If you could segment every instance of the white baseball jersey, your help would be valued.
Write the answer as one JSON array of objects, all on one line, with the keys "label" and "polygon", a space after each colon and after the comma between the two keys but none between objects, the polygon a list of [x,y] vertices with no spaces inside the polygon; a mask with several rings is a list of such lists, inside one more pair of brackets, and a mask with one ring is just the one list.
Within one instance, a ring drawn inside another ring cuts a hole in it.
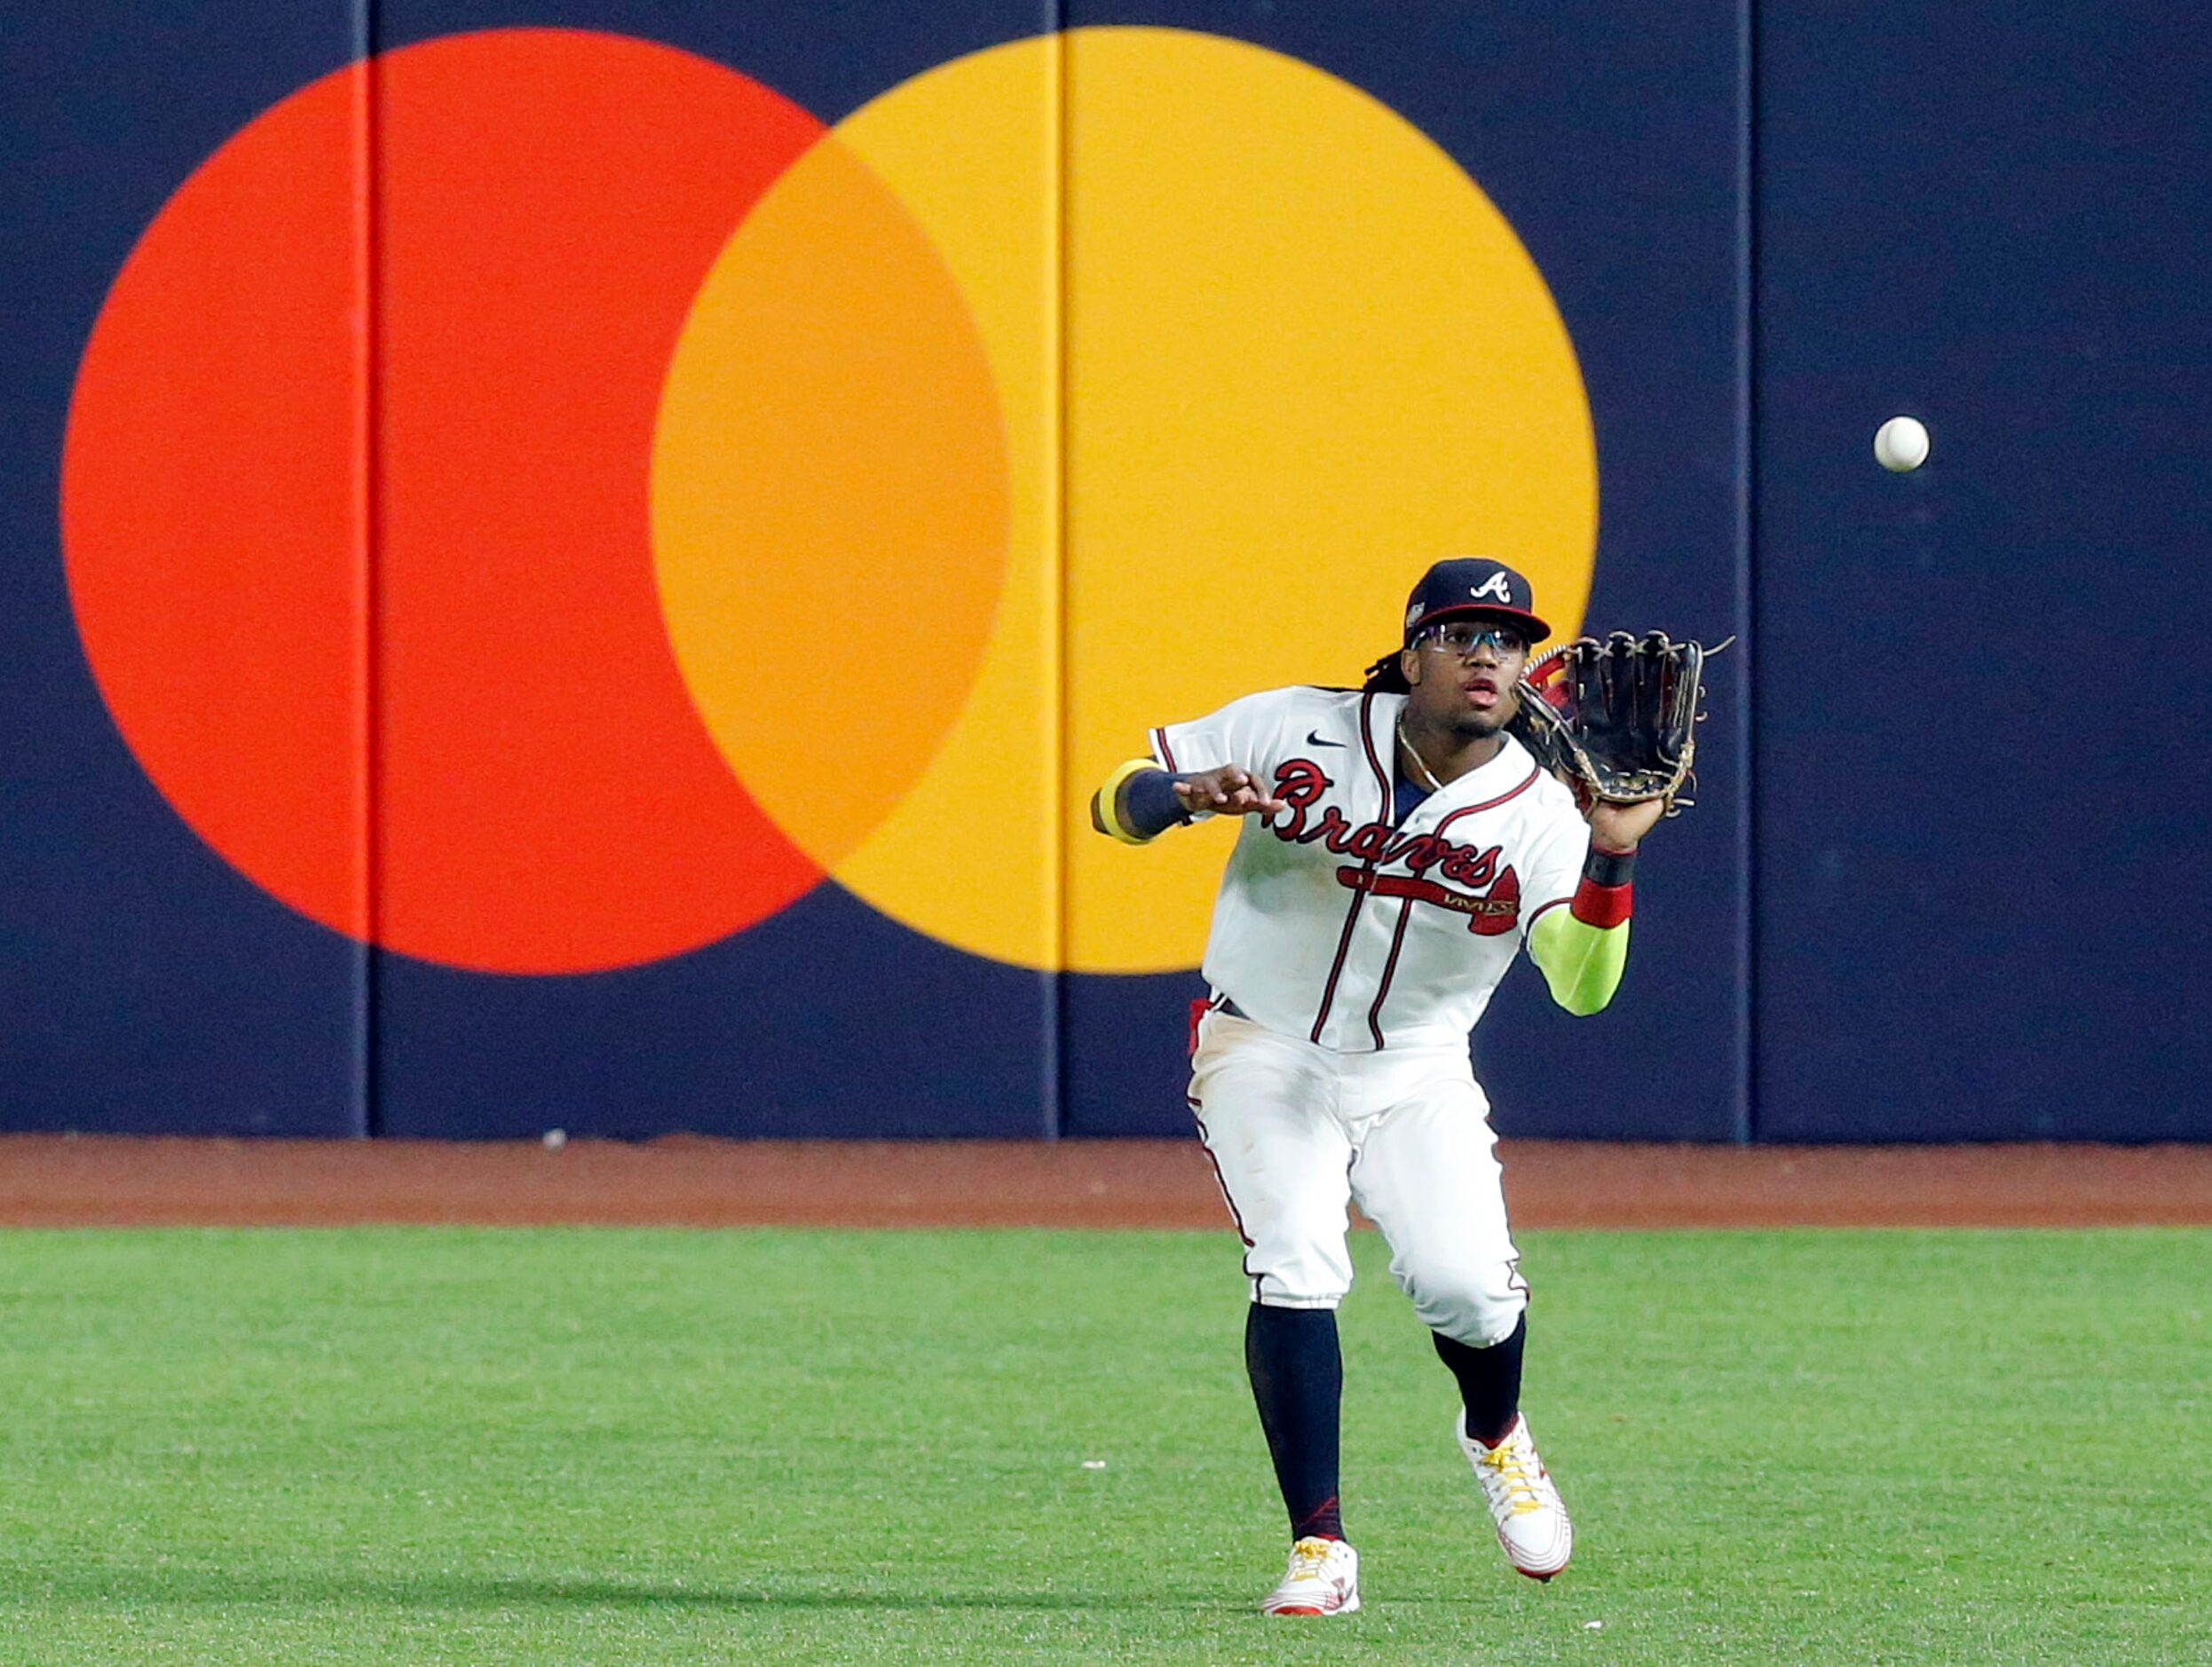
[{"label": "white baseball jersey", "polygon": [[1169,770],[1202,770],[1235,763],[1248,770],[1291,808],[1270,818],[1247,817],[1224,873],[1202,968],[1206,979],[1252,1021],[1276,1033],[1343,1052],[1455,1045],[1462,1047],[1539,913],[1572,900],[1588,849],[1588,829],[1568,791],[1508,735],[1492,760],[1432,793],[1399,825],[1394,814],[1397,721],[1406,697],[1299,686],[1241,698],[1205,718],[1152,731],[1153,758]]}]

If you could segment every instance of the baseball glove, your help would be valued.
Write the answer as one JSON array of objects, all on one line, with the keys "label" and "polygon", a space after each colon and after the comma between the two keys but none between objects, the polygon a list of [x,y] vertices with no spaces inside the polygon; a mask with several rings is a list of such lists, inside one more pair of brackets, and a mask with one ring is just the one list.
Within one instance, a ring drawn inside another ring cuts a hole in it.
[{"label": "baseball glove", "polygon": [[1693,778],[1695,725],[1701,715],[1702,664],[1708,651],[1696,643],[1677,643],[1655,630],[1639,639],[1618,631],[1601,643],[1587,636],[1551,649],[1531,662],[1518,685],[1518,710],[1507,727],[1543,766],[1565,779],[1585,805],[1592,798],[1622,804],[1663,800],[1670,816],[1692,801],[1679,796]]}]

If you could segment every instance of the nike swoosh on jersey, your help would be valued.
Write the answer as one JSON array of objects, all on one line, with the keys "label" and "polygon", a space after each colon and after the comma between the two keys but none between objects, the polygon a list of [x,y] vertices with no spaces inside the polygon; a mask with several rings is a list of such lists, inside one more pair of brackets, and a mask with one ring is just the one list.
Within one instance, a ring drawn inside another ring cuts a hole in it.
[{"label": "nike swoosh on jersey", "polygon": [[1309,731],[1307,741],[1309,746],[1343,747],[1348,744],[1343,741],[1329,739],[1320,737],[1317,732]]}]

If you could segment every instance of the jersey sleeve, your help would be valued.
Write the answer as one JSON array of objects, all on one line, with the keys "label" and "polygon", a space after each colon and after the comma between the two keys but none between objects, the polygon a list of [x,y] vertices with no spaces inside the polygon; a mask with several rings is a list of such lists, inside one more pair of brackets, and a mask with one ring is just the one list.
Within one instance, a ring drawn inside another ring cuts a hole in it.
[{"label": "jersey sleeve", "polygon": [[1244,768],[1261,779],[1269,779],[1282,752],[1281,735],[1292,691],[1275,691],[1242,698],[1205,716],[1189,722],[1159,726],[1149,732],[1149,739],[1152,758],[1170,772],[1202,771],[1232,764]]},{"label": "jersey sleeve", "polygon": [[1589,845],[1589,827],[1569,804],[1563,804],[1533,847],[1528,859],[1528,873],[1522,876],[1524,942],[1539,919],[1548,912],[1563,911],[1577,892]]}]

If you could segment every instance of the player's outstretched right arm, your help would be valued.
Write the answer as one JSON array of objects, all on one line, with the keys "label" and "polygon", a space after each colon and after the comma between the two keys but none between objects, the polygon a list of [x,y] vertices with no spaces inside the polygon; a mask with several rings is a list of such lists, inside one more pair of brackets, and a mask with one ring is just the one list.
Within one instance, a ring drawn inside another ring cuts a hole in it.
[{"label": "player's outstretched right arm", "polygon": [[1136,759],[1118,767],[1093,796],[1091,808],[1094,828],[1127,844],[1146,843],[1170,826],[1207,815],[1269,814],[1288,808],[1274,797],[1245,769],[1232,765],[1205,771],[1169,773],[1147,759]]}]

